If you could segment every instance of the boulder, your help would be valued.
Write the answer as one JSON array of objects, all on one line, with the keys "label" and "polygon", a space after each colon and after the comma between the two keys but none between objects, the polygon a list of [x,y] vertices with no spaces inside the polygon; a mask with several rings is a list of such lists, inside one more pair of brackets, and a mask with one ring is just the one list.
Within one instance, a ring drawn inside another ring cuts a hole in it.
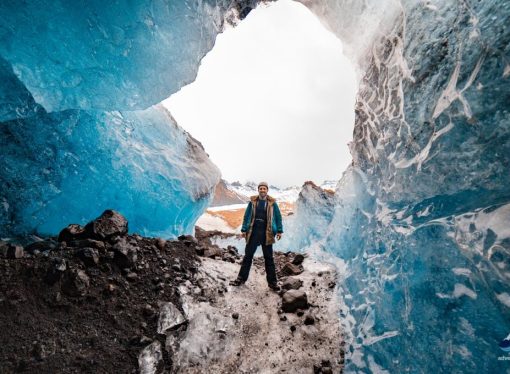
[{"label": "boulder", "polygon": [[96,266],[99,262],[99,255],[97,250],[93,248],[84,248],[79,250],[76,254],[77,257],[83,262],[85,266],[89,267],[92,266]]},{"label": "boulder", "polygon": [[105,210],[101,215],[101,216],[90,222],[85,226],[85,230],[87,234],[87,237],[100,240],[107,240],[115,236],[123,236],[127,234],[128,230],[128,223],[126,219],[119,213],[113,210]]},{"label": "boulder", "polygon": [[302,290],[288,290],[283,294],[282,299],[282,309],[284,312],[291,313],[299,309],[303,309],[308,308],[308,304],[307,297],[306,293]]},{"label": "boulder", "polygon": [[305,256],[301,254],[296,254],[292,262],[295,265],[299,265],[303,263]]},{"label": "boulder", "polygon": [[301,279],[293,277],[287,277],[282,283],[282,289],[287,290],[293,289],[297,290],[298,289],[302,286],[303,282]]},{"label": "boulder", "polygon": [[282,274],[288,276],[293,275],[297,275],[303,272],[303,270],[300,266],[290,263],[286,263],[283,267],[281,271]]},{"label": "boulder", "polygon": [[70,224],[59,233],[58,240],[60,242],[68,242],[86,237],[86,233],[84,228],[80,225],[76,224]]},{"label": "boulder", "polygon": [[83,270],[77,270],[73,269],[66,272],[64,276],[64,280],[62,286],[62,291],[66,294],[70,296],[83,296],[90,284],[89,278]]},{"label": "boulder", "polygon": [[114,261],[121,269],[130,268],[134,266],[136,262],[138,257],[137,253],[137,249],[126,240],[126,238],[122,238],[118,241],[117,241],[113,247],[114,255]]}]

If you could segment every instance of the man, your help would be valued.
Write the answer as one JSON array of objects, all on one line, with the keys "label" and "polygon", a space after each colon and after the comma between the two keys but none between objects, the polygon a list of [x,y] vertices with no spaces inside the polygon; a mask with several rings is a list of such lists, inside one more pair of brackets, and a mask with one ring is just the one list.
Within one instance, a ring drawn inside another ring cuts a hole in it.
[{"label": "man", "polygon": [[252,196],[245,212],[241,231],[246,240],[245,254],[242,263],[237,279],[231,282],[231,285],[238,286],[246,282],[248,278],[254,254],[258,246],[262,244],[262,248],[265,262],[266,278],[270,288],[276,291],[281,290],[278,285],[274,260],[272,244],[275,243],[275,238],[280,241],[283,231],[281,214],[275,199],[267,195],[269,187],[265,181],[258,184],[258,195]]}]

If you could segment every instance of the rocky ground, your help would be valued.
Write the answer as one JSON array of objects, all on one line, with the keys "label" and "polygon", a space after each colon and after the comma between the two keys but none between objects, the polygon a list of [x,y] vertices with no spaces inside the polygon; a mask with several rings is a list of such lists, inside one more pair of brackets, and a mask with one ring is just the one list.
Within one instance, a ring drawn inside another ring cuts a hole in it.
[{"label": "rocky ground", "polygon": [[22,246],[0,241],[0,372],[63,373],[330,373],[340,373],[343,362],[343,346],[337,311],[335,273],[333,266],[315,261],[300,254],[275,252],[278,273],[283,289],[277,294],[266,286],[263,257],[256,257],[247,283],[237,288],[227,283],[236,277],[242,258],[234,247],[222,248],[212,244],[209,238],[219,233],[196,229],[196,237],[184,236],[172,241],[127,234],[127,221],[115,211],[105,211],[102,216],[85,226],[70,225],[56,237]]}]

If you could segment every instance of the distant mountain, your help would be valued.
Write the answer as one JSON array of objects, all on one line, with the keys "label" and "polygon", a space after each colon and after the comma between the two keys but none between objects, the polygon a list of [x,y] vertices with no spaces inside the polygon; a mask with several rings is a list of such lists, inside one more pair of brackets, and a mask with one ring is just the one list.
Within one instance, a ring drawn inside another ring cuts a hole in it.
[{"label": "distant mountain", "polygon": [[248,201],[249,197],[243,194],[236,191],[229,183],[222,179],[216,186],[213,200],[210,206],[213,207],[244,203]]},{"label": "distant mountain", "polygon": [[[302,189],[308,182],[304,182],[303,186],[291,186],[282,188],[272,185],[269,188],[269,195],[281,202],[289,202],[289,203],[297,201],[299,195]],[[236,180],[235,182],[231,183],[226,182],[228,187],[240,195],[249,197],[258,193],[257,188],[257,182],[249,181],[244,184]],[[325,180],[319,187],[324,190],[335,192],[338,181],[334,180]]]}]

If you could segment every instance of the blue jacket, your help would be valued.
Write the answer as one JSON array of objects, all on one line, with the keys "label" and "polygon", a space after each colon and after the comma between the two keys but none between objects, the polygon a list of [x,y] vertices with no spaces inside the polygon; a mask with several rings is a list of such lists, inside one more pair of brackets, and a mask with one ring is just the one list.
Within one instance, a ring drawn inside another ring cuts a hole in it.
[{"label": "blue jacket", "polygon": [[[268,195],[267,198],[267,202],[268,202],[266,211],[267,213],[266,240],[266,245],[275,243],[275,235],[278,233],[283,233],[282,218],[281,213],[275,199]],[[245,211],[241,232],[246,232],[246,241],[248,241],[252,233],[255,216],[256,207],[259,199],[258,195],[250,196],[250,201]]]}]

